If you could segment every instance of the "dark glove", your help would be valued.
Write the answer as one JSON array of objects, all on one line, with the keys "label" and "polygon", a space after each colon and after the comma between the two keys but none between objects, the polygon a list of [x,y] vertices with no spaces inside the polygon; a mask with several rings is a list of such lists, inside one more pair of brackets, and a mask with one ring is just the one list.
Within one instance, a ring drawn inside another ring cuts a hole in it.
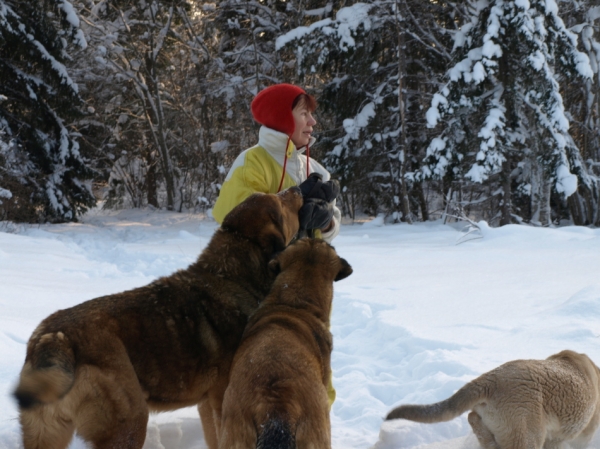
[{"label": "dark glove", "polygon": [[329,203],[336,199],[340,191],[339,181],[334,180],[330,180],[326,182],[322,182],[323,177],[320,173],[312,172],[306,180],[299,185],[304,199],[314,198],[323,200],[328,203]]},{"label": "dark glove", "polygon": [[317,198],[309,198],[304,200],[304,203],[299,212],[299,221],[301,230],[306,230],[321,229],[326,227],[332,219],[334,214],[334,210],[333,203]]}]

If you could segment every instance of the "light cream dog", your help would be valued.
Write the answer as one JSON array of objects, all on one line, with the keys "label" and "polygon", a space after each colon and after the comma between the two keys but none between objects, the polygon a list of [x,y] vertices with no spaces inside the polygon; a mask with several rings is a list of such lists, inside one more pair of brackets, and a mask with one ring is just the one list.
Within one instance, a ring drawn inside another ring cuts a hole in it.
[{"label": "light cream dog", "polygon": [[385,420],[404,419],[426,423],[448,421],[469,410],[468,420],[482,447],[486,449],[560,449],[565,441],[576,447],[583,447],[589,443],[600,422],[600,370],[585,354],[565,350],[544,360],[517,360],[506,363],[466,384],[448,399],[432,405],[404,405],[396,408],[389,413]]}]

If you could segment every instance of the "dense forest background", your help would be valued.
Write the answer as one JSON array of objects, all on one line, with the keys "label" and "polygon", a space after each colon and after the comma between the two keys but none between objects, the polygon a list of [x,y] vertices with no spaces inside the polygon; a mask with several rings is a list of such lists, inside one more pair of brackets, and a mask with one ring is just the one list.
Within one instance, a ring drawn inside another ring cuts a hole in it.
[{"label": "dense forest background", "polygon": [[546,226],[566,220],[578,225],[600,225],[600,80],[599,0],[402,0],[357,2],[350,0],[225,0],[218,2],[195,0],[0,0],[0,219],[19,222],[73,221],[101,199],[107,208],[153,207],[179,211],[200,211],[212,208],[229,167],[239,152],[257,142],[258,126],[251,118],[249,105],[256,92],[276,82],[301,84],[318,99],[315,155],[342,184],[341,207],[346,217],[385,214],[387,221],[430,220],[446,215],[488,221],[492,226],[522,222]]}]

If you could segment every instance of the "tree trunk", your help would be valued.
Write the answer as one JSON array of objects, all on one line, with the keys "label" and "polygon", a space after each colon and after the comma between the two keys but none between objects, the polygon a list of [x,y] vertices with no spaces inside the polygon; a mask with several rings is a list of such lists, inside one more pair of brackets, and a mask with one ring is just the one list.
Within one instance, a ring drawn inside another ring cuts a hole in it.
[{"label": "tree trunk", "polygon": [[549,226],[551,223],[551,207],[550,203],[551,191],[551,183],[548,179],[544,179],[540,186],[540,209],[539,220],[541,225],[545,227]]},{"label": "tree trunk", "polygon": [[592,225],[596,226],[600,225],[600,198],[598,184],[594,183],[591,188],[584,184],[580,184],[577,191],[568,198],[567,202],[572,220],[575,225]]},{"label": "tree trunk", "polygon": [[399,3],[397,1],[396,6],[396,21],[398,28],[398,78],[399,82],[398,89],[398,104],[400,113],[401,145],[401,156],[400,161],[401,165],[401,169],[399,174],[400,178],[400,197],[402,217],[401,221],[412,224],[412,220],[406,182],[406,155],[407,151],[406,120],[405,104],[403,94],[404,85],[403,84],[403,79],[405,71],[404,56],[404,46],[403,31],[400,25],[398,14]]},{"label": "tree trunk", "polygon": [[424,194],[422,181],[414,184],[413,191],[417,194],[417,199],[421,213],[422,221],[429,221],[430,217],[428,211],[427,202]]},{"label": "tree trunk", "polygon": [[551,182],[548,180],[543,168],[539,162],[535,158],[532,162],[531,192],[532,208],[532,217],[531,221],[542,226],[549,226],[551,219],[551,208],[550,204]]},{"label": "tree trunk", "polygon": [[505,160],[502,165],[502,176],[501,174],[503,196],[501,208],[501,215],[500,226],[508,225],[512,223],[512,205],[511,178],[510,179],[511,172],[510,161]]},{"label": "tree trunk", "polygon": [[148,168],[147,171],[145,181],[145,189],[147,197],[147,203],[155,208],[159,208],[158,200],[157,195],[157,183],[156,162],[152,154],[152,148],[147,148],[143,153]]},{"label": "tree trunk", "polygon": [[[152,30],[149,34],[150,40],[150,50],[146,55],[146,65],[149,76],[146,86],[146,92],[148,101],[152,106],[151,110],[153,115],[150,119],[149,124],[160,154],[161,166],[165,182],[167,197],[167,210],[174,210],[175,196],[175,177],[171,158],[166,136],[166,126],[162,100],[160,92],[157,65],[157,59],[159,54],[162,49],[162,42],[156,42]],[[169,17],[162,31],[166,35],[171,25],[173,10],[171,6]],[[154,16],[152,22],[156,22]]]},{"label": "tree trunk", "polygon": [[582,203],[582,199],[579,193],[576,192],[567,198],[567,202],[571,217],[574,225],[579,225],[577,226],[585,225],[587,221],[584,216],[584,207]]}]

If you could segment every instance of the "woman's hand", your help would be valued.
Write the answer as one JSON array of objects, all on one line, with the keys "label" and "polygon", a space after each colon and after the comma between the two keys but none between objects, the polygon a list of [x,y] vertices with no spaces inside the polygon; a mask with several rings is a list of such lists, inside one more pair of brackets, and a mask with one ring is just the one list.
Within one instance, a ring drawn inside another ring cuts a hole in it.
[{"label": "woman's hand", "polygon": [[300,229],[308,230],[319,229],[328,229],[331,225],[334,212],[333,202],[327,202],[324,200],[317,198],[309,198],[304,200],[304,203],[299,212]]},{"label": "woman's hand", "polygon": [[323,177],[320,173],[312,172],[306,180],[299,185],[299,187],[305,200],[311,198],[316,198],[321,199],[329,203],[335,200],[339,194],[340,190],[339,182],[336,180],[330,180],[324,183],[322,181]]}]

